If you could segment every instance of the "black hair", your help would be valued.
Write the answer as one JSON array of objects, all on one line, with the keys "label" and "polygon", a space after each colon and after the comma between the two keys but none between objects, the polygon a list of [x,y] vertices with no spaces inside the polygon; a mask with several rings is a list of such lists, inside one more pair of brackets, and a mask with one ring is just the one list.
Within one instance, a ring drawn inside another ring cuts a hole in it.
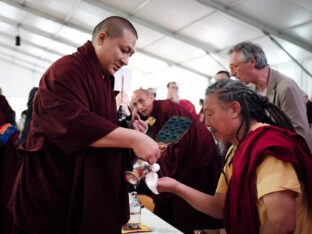
[{"label": "black hair", "polygon": [[226,74],[227,78],[230,78],[231,76],[229,72],[225,70],[221,70],[217,72],[216,75],[221,74]]},{"label": "black hair", "polygon": [[167,84],[167,88],[169,88],[171,84],[175,84],[177,86],[177,90],[178,88],[177,83],[174,81],[169,82]]},{"label": "black hair", "polygon": [[92,37],[92,41],[94,41],[97,35],[101,32],[106,32],[109,37],[118,37],[123,35],[123,29],[127,29],[132,32],[134,36],[138,39],[138,34],[131,22],[126,19],[122,17],[116,16],[112,16],[107,18],[102,21],[97,25],[95,27],[93,31]]},{"label": "black hair", "polygon": [[[236,133],[236,137],[239,143],[245,138],[249,131],[250,127],[250,121],[255,120],[259,122],[265,123],[283,128],[294,131],[294,128],[289,119],[278,107],[273,104],[269,102],[268,98],[260,95],[239,81],[228,79],[220,80],[210,86],[206,90],[206,96],[207,96],[213,93],[215,94],[220,102],[225,104],[234,101],[240,102],[241,109],[242,121]],[[227,164],[227,162],[234,149],[235,148],[231,147],[225,158],[224,164]],[[222,170],[222,174],[223,174],[227,184],[230,184],[224,170]],[[239,133],[243,127],[243,134],[240,140]],[[233,163],[230,160],[229,164]]]},{"label": "black hair", "polygon": [[[250,121],[253,120],[264,123],[290,130],[295,131],[293,126],[291,122],[287,116],[278,107],[271,103],[269,101],[267,97],[262,96],[245,85],[239,81],[229,79],[224,80],[220,80],[208,87],[206,91],[206,96],[213,93],[217,96],[218,100],[222,103],[229,103],[233,101],[236,101],[240,103],[241,109],[242,121],[237,131],[236,136],[239,143],[244,139],[248,132],[250,128]],[[243,134],[241,139],[239,139],[239,132],[243,127]]]}]

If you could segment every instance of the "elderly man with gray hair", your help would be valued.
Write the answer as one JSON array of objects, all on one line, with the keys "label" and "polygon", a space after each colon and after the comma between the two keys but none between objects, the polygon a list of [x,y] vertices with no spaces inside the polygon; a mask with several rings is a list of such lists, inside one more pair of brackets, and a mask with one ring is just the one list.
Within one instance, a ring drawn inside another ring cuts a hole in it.
[{"label": "elderly man with gray hair", "polygon": [[275,70],[269,67],[266,56],[262,48],[255,44],[248,42],[241,42],[233,47],[230,51],[230,65],[231,75],[237,77],[242,83],[249,84],[251,83],[255,85],[258,92],[264,96],[267,96],[271,103],[272,103],[279,107],[288,117],[291,121],[297,133],[303,137],[308,145],[311,152],[312,152],[312,132],[309,125],[306,113],[306,108],[304,100],[301,90],[294,80]]}]

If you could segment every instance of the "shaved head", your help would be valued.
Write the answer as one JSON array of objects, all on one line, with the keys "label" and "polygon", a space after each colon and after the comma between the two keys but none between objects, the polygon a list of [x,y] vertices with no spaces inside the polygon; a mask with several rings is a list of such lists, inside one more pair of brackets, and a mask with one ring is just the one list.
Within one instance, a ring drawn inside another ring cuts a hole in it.
[{"label": "shaved head", "polygon": [[139,95],[149,95],[149,92],[146,90],[141,88],[139,89],[138,89],[133,92],[133,96],[132,97]]},{"label": "shaved head", "polygon": [[92,38],[92,42],[95,42],[96,38],[97,35],[101,32],[106,32],[108,36],[113,37],[119,37],[123,35],[124,28],[125,29],[129,30],[138,40],[138,35],[136,30],[134,27],[131,23],[131,22],[124,18],[117,16],[112,16],[107,18],[102,21],[97,25],[95,27],[93,31]]},{"label": "shaved head", "polygon": [[145,116],[149,116],[151,113],[153,109],[153,99],[148,91],[144,89],[138,89],[134,91],[131,100],[131,106],[138,111],[141,115]]}]

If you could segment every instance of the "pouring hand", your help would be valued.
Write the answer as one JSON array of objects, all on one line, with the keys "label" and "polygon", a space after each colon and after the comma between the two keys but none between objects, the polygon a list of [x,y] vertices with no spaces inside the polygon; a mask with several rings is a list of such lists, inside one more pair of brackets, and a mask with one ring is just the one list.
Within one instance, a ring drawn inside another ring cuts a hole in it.
[{"label": "pouring hand", "polygon": [[156,163],[160,156],[160,151],[156,142],[151,138],[146,135],[142,134],[139,135],[141,136],[135,139],[137,140],[135,140],[132,148],[134,152],[138,157],[143,159],[143,160],[147,161],[151,164],[152,164]]}]

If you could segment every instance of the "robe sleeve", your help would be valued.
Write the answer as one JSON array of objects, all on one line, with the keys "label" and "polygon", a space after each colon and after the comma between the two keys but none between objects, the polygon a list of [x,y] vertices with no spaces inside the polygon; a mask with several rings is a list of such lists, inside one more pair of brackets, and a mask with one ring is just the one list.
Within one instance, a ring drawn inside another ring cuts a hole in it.
[{"label": "robe sleeve", "polygon": [[[88,85],[87,72],[76,63],[72,62],[55,64],[47,72],[41,81],[40,87],[36,100],[35,98],[34,112],[38,120],[34,122],[43,134],[47,140],[68,154],[77,150],[82,149],[111,132],[118,126],[113,122],[95,113],[94,111],[96,103],[92,102],[92,95],[96,95],[96,93],[92,93]],[[108,80],[103,93],[111,89],[109,81]],[[105,103],[99,103],[102,105],[111,105],[111,98]],[[110,112],[105,114],[109,116]]]},{"label": "robe sleeve", "polygon": [[[192,114],[179,105],[170,101],[165,101],[160,104],[162,106],[159,108],[158,119],[156,116],[156,125],[160,125],[159,129],[165,124],[170,117],[175,116],[182,116],[187,117],[193,120],[193,122],[189,130],[183,135],[179,141],[172,144],[167,147],[166,151],[163,152],[159,162],[161,166],[161,172],[162,176],[168,176],[179,180],[179,181],[190,185],[191,181],[193,182],[194,178],[205,178],[207,167],[214,170],[214,163],[216,155],[216,146],[211,135],[204,125],[198,121],[197,117],[192,118]],[[216,172],[217,177],[216,181],[219,176]],[[215,173],[211,171],[211,175]],[[215,167],[219,170],[219,167]]]}]

